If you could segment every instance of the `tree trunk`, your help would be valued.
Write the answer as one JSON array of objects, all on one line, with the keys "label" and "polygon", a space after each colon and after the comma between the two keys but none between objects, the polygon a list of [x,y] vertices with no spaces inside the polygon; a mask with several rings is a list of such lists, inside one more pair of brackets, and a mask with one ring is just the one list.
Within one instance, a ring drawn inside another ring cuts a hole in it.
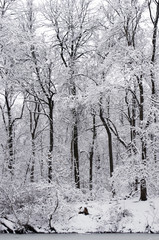
[{"label": "tree trunk", "polygon": [[[159,2],[156,2],[156,13],[155,18],[153,21],[152,18],[151,19],[154,26],[153,28],[152,43],[152,51],[151,62],[154,67],[156,52],[157,34],[158,28],[159,12]],[[151,75],[152,91],[152,100],[155,97],[156,93],[155,81],[154,72],[155,71],[151,70]],[[149,7],[150,15],[151,16],[151,6],[150,8],[151,2],[148,3]]]},{"label": "tree trunk", "polygon": [[53,150],[54,140],[53,125],[53,113],[54,101],[51,99],[49,99],[49,129],[50,127],[49,132],[49,147],[48,162],[48,182],[50,183],[52,180],[52,158]]},{"label": "tree trunk", "polygon": [[[132,141],[134,145],[135,144],[136,132],[135,128],[136,126],[136,110],[137,106],[136,101],[135,95],[136,97],[136,89],[135,88],[133,96],[132,97],[132,110],[131,125],[131,143]],[[135,87],[136,88],[135,84],[134,85],[134,89]]]},{"label": "tree trunk", "polygon": [[14,156],[13,141],[13,125],[12,120],[11,109],[9,105],[8,99],[7,97],[6,104],[7,102],[7,106],[8,122],[8,151],[9,157],[8,168],[11,174],[12,176],[13,174],[13,168]]},{"label": "tree trunk", "polygon": [[142,201],[146,201],[147,199],[147,192],[146,181],[143,177],[143,179],[141,179],[140,184],[140,200]]},{"label": "tree trunk", "polygon": [[40,169],[41,177],[43,177],[43,164],[44,166],[43,159],[44,156],[43,151],[43,135],[41,135],[40,144],[41,148],[40,161]]},{"label": "tree trunk", "polygon": [[[156,108],[156,104],[155,102],[157,99],[157,94],[155,80],[155,74],[154,70],[156,59],[156,55],[157,37],[158,28],[159,12],[159,1],[156,1],[156,12],[155,17],[156,18],[152,19],[151,5],[151,1],[150,0],[148,4],[149,8],[150,16],[153,24],[153,28],[152,43],[152,50],[151,63],[153,67],[150,72],[151,76],[151,80],[152,88],[151,86],[152,98],[152,106],[155,106]],[[158,161],[157,160],[157,156],[155,147],[156,143],[156,138],[155,134],[151,134],[152,147],[154,154],[154,162]],[[152,121],[156,122],[157,120],[156,112],[154,112],[152,117]],[[152,114],[150,111],[150,115]]]},{"label": "tree trunk", "polygon": [[75,184],[77,188],[80,188],[80,183],[79,168],[79,160],[78,145],[78,123],[76,114],[76,110],[74,109],[73,113],[75,121],[74,123],[73,130],[73,140],[72,138],[73,146],[73,152],[74,166],[74,170]]},{"label": "tree trunk", "polygon": [[112,141],[112,135],[107,123],[104,118],[103,115],[102,105],[101,107],[100,105],[100,118],[106,130],[108,137],[108,143],[109,155],[110,171],[110,177],[112,177],[113,169],[113,156]]},{"label": "tree trunk", "polygon": [[[143,129],[144,112],[144,94],[143,83],[142,76],[139,77],[141,78],[137,78],[138,80],[139,89],[140,99],[140,125],[142,131]],[[142,201],[146,201],[147,199],[147,192],[146,181],[145,177],[143,177],[140,182],[140,200]],[[145,141],[144,136],[142,136],[141,139],[141,147],[142,161],[143,165],[146,165],[146,156],[147,158],[146,153],[147,152],[146,145],[146,139]]]},{"label": "tree trunk", "polygon": [[90,191],[92,190],[93,186],[92,179],[93,181],[93,164],[94,148],[96,136],[97,135],[96,133],[96,129],[95,122],[96,124],[95,117],[95,113],[93,113],[93,135],[91,148],[90,153],[90,158],[89,156],[90,161],[89,176],[89,187]]},{"label": "tree trunk", "polygon": [[8,167],[10,171],[11,175],[13,175],[13,170],[14,156],[13,141],[13,126],[11,125],[9,125],[8,134],[8,141],[9,155],[9,160]]},{"label": "tree trunk", "polygon": [[[78,143],[78,120],[77,111],[74,107],[72,110],[73,120],[73,134],[71,144],[73,148],[72,147],[73,158],[74,168],[74,172],[75,184],[77,188],[80,188],[80,183],[79,166],[79,160]],[[75,95],[76,97],[76,88],[74,80],[74,77],[73,62],[70,66],[70,93],[74,99]]]},{"label": "tree trunk", "polygon": [[35,178],[34,180],[35,170],[35,137],[33,133],[32,135],[32,152],[31,161],[31,165],[30,180],[32,182],[34,182]]}]

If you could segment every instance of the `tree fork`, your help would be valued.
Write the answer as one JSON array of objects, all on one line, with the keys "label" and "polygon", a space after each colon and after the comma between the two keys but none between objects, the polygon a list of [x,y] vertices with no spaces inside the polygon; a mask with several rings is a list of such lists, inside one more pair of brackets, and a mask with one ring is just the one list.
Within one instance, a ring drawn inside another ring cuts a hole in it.
[{"label": "tree fork", "polygon": [[103,110],[101,104],[100,107],[100,118],[106,130],[108,137],[108,143],[109,155],[110,171],[110,177],[112,177],[113,169],[114,171],[113,162],[113,156],[112,141],[112,137],[110,129],[109,129],[108,125],[103,116]]}]

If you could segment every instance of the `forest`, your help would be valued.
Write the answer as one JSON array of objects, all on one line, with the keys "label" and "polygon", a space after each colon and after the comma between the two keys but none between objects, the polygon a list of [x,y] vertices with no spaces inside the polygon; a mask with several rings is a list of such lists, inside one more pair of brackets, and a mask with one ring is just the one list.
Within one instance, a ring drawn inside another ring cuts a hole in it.
[{"label": "forest", "polygon": [[[71,209],[74,204],[82,202],[109,201],[123,200],[136,198],[141,203],[145,204],[151,199],[159,197],[159,84],[159,42],[158,38],[159,0],[41,0],[0,0],[0,133],[0,231],[5,232],[24,231],[26,230],[35,231],[32,225],[42,227],[47,231],[56,231],[53,223],[61,222]],[[128,211],[121,214],[131,215]]]}]

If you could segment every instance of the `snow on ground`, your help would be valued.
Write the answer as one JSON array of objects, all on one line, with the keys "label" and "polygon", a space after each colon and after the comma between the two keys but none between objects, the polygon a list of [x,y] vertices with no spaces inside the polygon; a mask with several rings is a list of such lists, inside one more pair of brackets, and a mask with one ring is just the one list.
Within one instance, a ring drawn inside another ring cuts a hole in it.
[{"label": "snow on ground", "polygon": [[[63,207],[63,211],[64,215],[61,217],[62,221],[54,221],[53,225],[57,231],[62,233],[67,232],[87,233],[90,232],[159,232],[159,199],[153,199],[143,202],[136,199],[130,199],[128,200],[120,200],[103,202],[89,202],[81,204],[80,203],[76,204],[72,204],[68,203],[68,205]],[[80,207],[87,207],[89,215],[79,214]]]},{"label": "snow on ground", "polygon": [[[138,232],[159,233],[159,198],[150,199],[144,202],[134,198],[135,199],[117,200],[111,200],[107,199],[100,201],[75,201],[63,200],[59,201],[59,205],[56,212],[52,213],[50,212],[52,215],[51,227],[56,229],[57,233],[84,233],[107,232],[121,232],[125,233],[132,232],[136,233]],[[38,218],[38,223],[34,214],[29,222],[37,231],[42,232],[50,232],[50,228],[48,226],[48,222],[44,223],[42,219]],[[16,221],[10,219],[14,216],[10,215],[6,217],[10,220],[4,218],[0,218],[0,231],[7,230],[14,231],[16,228]],[[78,213],[86,207],[88,210],[89,215],[80,214]],[[46,214],[45,219],[49,219],[49,215]]]}]

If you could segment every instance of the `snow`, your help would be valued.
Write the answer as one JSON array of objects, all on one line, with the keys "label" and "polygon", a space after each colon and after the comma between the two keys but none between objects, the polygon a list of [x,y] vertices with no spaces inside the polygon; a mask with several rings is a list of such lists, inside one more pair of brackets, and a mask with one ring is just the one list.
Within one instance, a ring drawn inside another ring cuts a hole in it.
[{"label": "snow", "polygon": [[[80,203],[67,205],[66,209],[71,209],[71,211],[66,214],[62,221],[58,222],[54,222],[53,226],[54,226],[57,232],[64,233],[69,233],[73,232],[78,233],[84,233],[107,232],[116,232],[129,233],[127,232],[140,233],[146,232],[148,233],[152,232],[156,233],[159,232],[159,199],[158,198],[154,199],[151,199],[147,201],[143,202],[136,199],[118,200],[103,202],[104,201],[98,202],[99,201],[94,202],[90,202],[81,204]],[[83,207],[87,207],[89,215],[79,214],[78,213],[81,206]]]},{"label": "snow", "polygon": [[[51,222],[51,226],[59,233],[103,233],[107,232],[112,233],[112,232],[125,233],[159,233],[159,198],[151,198],[146,201],[139,201],[139,198],[125,199],[114,199],[110,200],[107,198],[100,200],[79,200],[79,198],[70,200],[66,198],[60,200],[57,210],[53,213]],[[41,215],[38,215],[36,220],[34,214],[30,215],[29,224],[32,226],[39,232],[47,233],[51,231],[48,225],[48,220],[52,210],[50,206],[50,212],[44,212],[44,219],[40,218]],[[14,232],[17,229],[16,220],[13,215],[8,215],[5,217],[0,219],[0,231],[4,233],[4,230],[10,229]],[[85,208],[89,209],[88,210],[89,215],[79,214],[79,212]]]}]

